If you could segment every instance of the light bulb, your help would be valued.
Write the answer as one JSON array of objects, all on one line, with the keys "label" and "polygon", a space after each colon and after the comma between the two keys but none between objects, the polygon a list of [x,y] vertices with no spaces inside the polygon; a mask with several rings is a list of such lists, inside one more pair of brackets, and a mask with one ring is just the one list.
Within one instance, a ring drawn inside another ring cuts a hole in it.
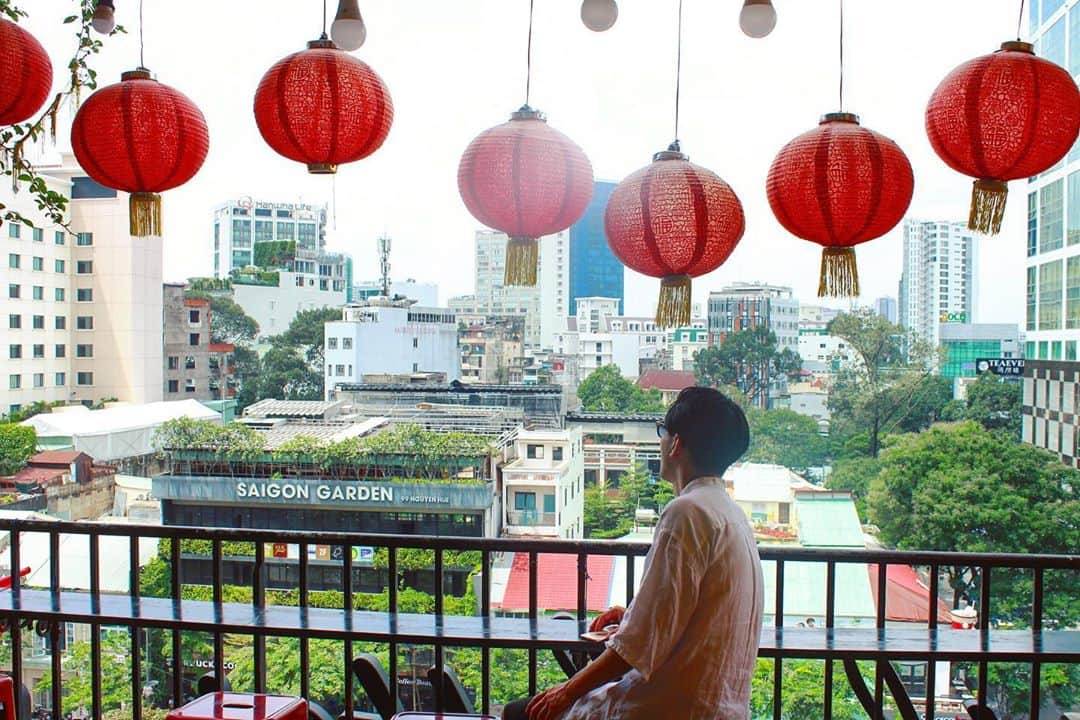
[{"label": "light bulb", "polygon": [[360,48],[366,40],[366,27],[360,14],[357,0],[340,0],[335,19],[331,27],[331,37],[334,43],[340,48],[347,51],[352,51]]},{"label": "light bulb", "polygon": [[776,24],[777,16],[771,0],[745,0],[744,4],[739,17],[739,23],[743,32],[751,38],[762,38],[770,34]]},{"label": "light bulb", "polygon": [[581,8],[581,19],[587,28],[596,32],[602,32],[612,28],[618,16],[618,8],[615,0],[583,0]]},{"label": "light bulb", "polygon": [[116,27],[113,0],[99,0],[93,13],[92,26],[97,33],[104,35],[110,35]]}]

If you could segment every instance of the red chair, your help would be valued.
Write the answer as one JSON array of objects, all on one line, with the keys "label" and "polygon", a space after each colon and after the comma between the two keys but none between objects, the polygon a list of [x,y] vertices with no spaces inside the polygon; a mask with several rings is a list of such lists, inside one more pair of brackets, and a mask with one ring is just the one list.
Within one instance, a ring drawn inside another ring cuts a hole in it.
[{"label": "red chair", "polygon": [[215,692],[201,697],[169,713],[167,720],[308,720],[308,709],[306,701],[300,698],[285,696],[227,692]]},{"label": "red chair", "polygon": [[0,706],[0,720],[16,720],[15,689],[15,683],[11,677],[4,675],[0,677]]}]

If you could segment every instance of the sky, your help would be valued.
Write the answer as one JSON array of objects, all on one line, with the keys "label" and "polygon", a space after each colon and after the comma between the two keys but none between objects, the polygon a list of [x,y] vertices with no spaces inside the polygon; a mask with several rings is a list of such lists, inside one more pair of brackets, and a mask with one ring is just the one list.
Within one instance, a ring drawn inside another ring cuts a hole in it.
[{"label": "sky", "polygon": [[[341,168],[335,178],[308,175],[303,166],[275,155],[260,138],[251,107],[260,77],[279,59],[302,48],[322,30],[321,0],[228,0],[210,4],[144,0],[145,61],[160,81],[179,89],[199,104],[210,126],[211,146],[207,162],[192,182],[165,195],[165,280],[212,274],[212,209],[233,197],[331,203],[328,248],[353,254],[357,279],[377,277],[376,237],[385,232],[393,238],[392,278],[438,283],[441,301],[473,291],[473,233],[482,226],[468,214],[456,189],[459,155],[475,135],[504,121],[524,100],[528,0],[360,0],[368,41],[356,54],[382,77],[392,96],[396,114],[388,140],[373,156]],[[778,24],[768,38],[751,40],[738,29],[739,0],[684,0],[680,141],[693,162],[712,170],[731,185],[744,205],[748,226],[740,245],[721,268],[694,281],[695,303],[732,281],[761,281],[793,287],[801,302],[816,304],[820,247],[788,235],[771,214],[764,189],[768,167],[783,144],[816,125],[821,114],[838,109],[840,0],[775,0]],[[531,104],[586,151],[597,179],[619,181],[651,160],[673,137],[677,0],[619,0],[619,21],[605,34],[588,31],[579,20],[580,0],[535,0]],[[924,108],[933,89],[952,68],[1015,37],[1020,0],[845,0],[844,110],[859,114],[863,125],[895,140],[910,158],[916,179],[909,218],[966,220],[971,180],[946,167],[932,151],[924,131]],[[1023,315],[1026,182],[1014,181],[1001,235],[979,240],[977,322],[1020,322]],[[897,296],[903,241],[899,228],[857,249],[864,305],[883,295]],[[76,6],[72,0],[35,0],[21,3],[32,15],[24,24],[48,48],[60,82],[75,36],[60,20]],[[139,63],[137,0],[116,0],[117,19],[130,33],[109,38],[93,63],[105,85]],[[626,271],[626,312],[652,314],[659,281]]]}]

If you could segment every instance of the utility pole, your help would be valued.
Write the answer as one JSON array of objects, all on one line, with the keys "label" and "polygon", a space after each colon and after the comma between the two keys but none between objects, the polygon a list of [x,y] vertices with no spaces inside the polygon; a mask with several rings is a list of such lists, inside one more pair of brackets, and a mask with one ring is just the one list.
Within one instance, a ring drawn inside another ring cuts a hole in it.
[{"label": "utility pole", "polygon": [[391,248],[391,238],[385,235],[379,237],[377,243],[380,262],[380,266],[382,285],[382,295],[388,298],[390,297],[390,264],[389,259]]}]

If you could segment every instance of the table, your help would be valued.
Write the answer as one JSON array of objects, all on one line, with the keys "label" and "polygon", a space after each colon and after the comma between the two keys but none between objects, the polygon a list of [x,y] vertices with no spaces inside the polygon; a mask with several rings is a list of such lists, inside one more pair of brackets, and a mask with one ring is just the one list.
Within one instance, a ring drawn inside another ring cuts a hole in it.
[{"label": "table", "polygon": [[167,720],[308,720],[308,710],[306,701],[300,698],[286,696],[259,694],[224,692],[214,692],[200,697],[168,714]]}]

